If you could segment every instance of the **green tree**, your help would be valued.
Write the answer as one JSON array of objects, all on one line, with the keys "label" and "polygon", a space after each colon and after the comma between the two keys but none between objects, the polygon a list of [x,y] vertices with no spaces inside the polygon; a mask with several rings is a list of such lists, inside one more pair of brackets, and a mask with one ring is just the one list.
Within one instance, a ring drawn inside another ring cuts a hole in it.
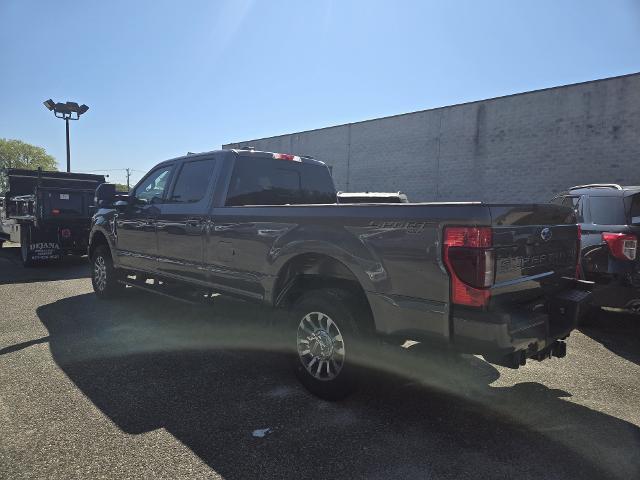
[{"label": "green tree", "polygon": [[57,170],[57,163],[54,157],[48,154],[44,148],[36,146],[14,139],[8,139],[0,138],[0,192],[6,191],[6,174],[5,169],[10,168],[36,169],[40,167],[44,170],[54,171]]},{"label": "green tree", "polygon": [[127,193],[128,193],[129,189],[128,189],[126,184],[115,183],[116,188],[116,192]]}]

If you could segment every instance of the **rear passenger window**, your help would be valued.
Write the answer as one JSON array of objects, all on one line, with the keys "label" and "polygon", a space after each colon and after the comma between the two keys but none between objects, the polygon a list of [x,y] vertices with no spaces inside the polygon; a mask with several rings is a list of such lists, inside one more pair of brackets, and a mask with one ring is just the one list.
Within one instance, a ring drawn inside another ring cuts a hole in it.
[{"label": "rear passenger window", "polygon": [[624,202],[622,197],[591,196],[589,200],[591,215],[591,220],[594,224],[603,225],[626,225],[627,223],[625,216]]},{"label": "rear passenger window", "polygon": [[300,163],[291,166],[287,161],[265,158],[255,158],[239,156],[236,160],[227,196],[226,205],[231,206],[254,205],[276,205],[297,204],[336,203],[335,189],[328,171],[325,166]]},{"label": "rear passenger window", "polygon": [[215,164],[215,159],[205,159],[185,162],[180,170],[172,193],[169,198],[169,202],[176,203],[194,203],[200,201],[205,195],[212,178]]},{"label": "rear passenger window", "polygon": [[630,216],[631,224],[635,225],[640,224],[640,194],[634,194],[630,199]]}]

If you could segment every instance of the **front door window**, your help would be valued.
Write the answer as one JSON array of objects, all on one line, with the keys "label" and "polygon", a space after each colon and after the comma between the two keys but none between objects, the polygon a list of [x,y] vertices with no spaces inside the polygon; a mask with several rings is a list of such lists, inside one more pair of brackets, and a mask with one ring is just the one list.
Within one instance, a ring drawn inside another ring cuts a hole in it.
[{"label": "front door window", "polygon": [[169,180],[172,167],[170,166],[160,168],[147,177],[134,191],[133,195],[137,202],[138,203],[145,204],[156,203],[162,199]]}]

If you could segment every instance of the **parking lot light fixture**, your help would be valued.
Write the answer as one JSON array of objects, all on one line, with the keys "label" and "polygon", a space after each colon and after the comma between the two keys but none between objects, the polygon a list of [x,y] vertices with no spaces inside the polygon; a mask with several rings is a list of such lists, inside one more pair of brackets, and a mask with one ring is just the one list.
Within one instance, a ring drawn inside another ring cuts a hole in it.
[{"label": "parking lot light fixture", "polygon": [[54,112],[55,117],[65,120],[66,130],[67,172],[70,172],[70,141],[69,120],[79,120],[80,116],[88,111],[89,107],[84,104],[80,105],[75,102],[68,101],[64,103],[56,103],[51,98],[43,102],[44,106],[49,110]]}]

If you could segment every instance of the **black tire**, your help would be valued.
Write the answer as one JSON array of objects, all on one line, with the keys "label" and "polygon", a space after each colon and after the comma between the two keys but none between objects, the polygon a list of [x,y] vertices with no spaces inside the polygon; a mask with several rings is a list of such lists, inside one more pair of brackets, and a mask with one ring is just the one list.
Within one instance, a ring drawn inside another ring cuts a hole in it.
[{"label": "black tire", "polygon": [[33,266],[34,264],[29,248],[30,244],[30,231],[25,227],[21,227],[20,238],[20,250],[21,260],[24,267],[28,268]]},{"label": "black tire", "polygon": [[100,245],[95,250],[91,258],[91,278],[94,291],[99,299],[110,299],[116,297],[125,289],[125,285],[119,282],[121,276],[118,271],[113,265],[113,263],[109,248],[105,245]]},{"label": "black tire", "polygon": [[366,310],[360,306],[353,296],[347,292],[339,289],[323,289],[306,292],[296,301],[291,310],[291,326],[288,330],[288,344],[293,344],[292,359],[296,375],[303,385],[314,395],[327,400],[340,400],[357,388],[361,377],[361,370],[358,365],[366,340],[365,330]]}]

